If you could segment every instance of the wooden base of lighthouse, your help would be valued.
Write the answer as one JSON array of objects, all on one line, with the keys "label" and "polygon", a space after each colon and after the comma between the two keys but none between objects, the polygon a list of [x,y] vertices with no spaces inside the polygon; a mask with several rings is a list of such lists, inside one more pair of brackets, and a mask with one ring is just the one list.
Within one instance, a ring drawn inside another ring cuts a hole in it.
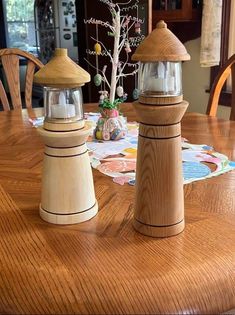
[{"label": "wooden base of lighthouse", "polygon": [[171,105],[154,105],[142,104],[138,102],[133,103],[135,109],[140,120],[137,160],[136,183],[134,214],[134,228],[141,233],[149,236],[158,237],[166,237],[178,234],[183,230],[185,225],[184,218],[184,202],[183,185],[182,162],[181,135],[181,129],[180,122],[188,106],[186,100],[179,103]]},{"label": "wooden base of lighthouse", "polygon": [[71,131],[52,131],[46,130],[42,127],[38,128],[39,133],[42,137],[45,143],[42,179],[42,189],[40,209],[40,215],[44,221],[56,224],[73,224],[82,222],[90,219],[95,216],[98,210],[98,205],[95,197],[92,172],[87,147],[85,142],[90,132],[90,127],[86,124],[82,129]]}]

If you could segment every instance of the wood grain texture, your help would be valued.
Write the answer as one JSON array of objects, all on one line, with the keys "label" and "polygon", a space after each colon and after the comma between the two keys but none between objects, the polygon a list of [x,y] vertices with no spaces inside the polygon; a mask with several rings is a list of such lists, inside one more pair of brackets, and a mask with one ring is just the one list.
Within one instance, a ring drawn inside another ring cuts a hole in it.
[{"label": "wood grain texture", "polygon": [[[231,70],[232,86],[232,92],[231,105],[231,109],[230,118],[231,120],[235,120],[235,63],[233,63],[232,67],[231,65]],[[234,58],[235,60],[235,55]]]},{"label": "wood grain texture", "polygon": [[25,103],[27,108],[32,107],[32,95],[33,81],[33,77],[35,70],[35,63],[30,60],[29,59],[26,70],[25,85]]},{"label": "wood grain texture", "polygon": [[[180,233],[184,228],[184,203],[183,186],[182,169],[181,146],[181,139],[180,135],[171,139],[160,139],[139,137],[138,144],[138,150],[136,176],[136,190],[135,195],[134,218],[135,218],[134,225],[137,230],[144,234],[159,237],[165,237]],[[142,225],[140,229],[140,224]]]},{"label": "wood grain texture", "polygon": [[[41,114],[41,110],[19,110],[0,112],[0,267],[0,313],[13,314],[162,314],[170,313],[203,314],[216,314],[224,312],[235,307],[235,274],[234,270],[235,252],[235,175],[234,171],[209,179],[184,185],[186,227],[182,233],[170,238],[157,240],[137,233],[132,227],[133,217],[134,187],[127,185],[121,186],[113,183],[111,179],[94,170],[95,189],[100,211],[92,220],[72,226],[56,226],[45,222],[40,218],[38,208],[40,200],[42,165],[44,145],[36,129],[31,127],[28,118]],[[187,113],[182,121],[182,135],[192,143],[213,145],[217,151],[228,155],[231,160],[235,160],[235,123],[204,115]],[[122,111],[134,120],[135,114],[131,105],[125,103]],[[98,106],[86,105],[84,111],[91,111]]]},{"label": "wood grain texture", "polygon": [[83,222],[90,219],[97,214],[98,208],[97,202],[95,196],[92,172],[87,147],[85,143],[91,130],[87,123],[83,128],[77,131],[51,132],[46,130],[42,127],[37,128],[44,141],[45,145],[42,178],[42,188],[40,210],[40,215],[45,221],[56,224],[73,224]]},{"label": "wood grain texture", "polygon": [[216,116],[219,103],[219,100],[220,94],[224,85],[224,84],[230,75],[231,75],[232,81],[232,90],[231,107],[230,120],[235,120],[235,54],[234,54],[225,62],[223,66],[219,71],[212,85],[208,102],[207,109],[207,114],[211,116]]},{"label": "wood grain texture", "polygon": [[160,106],[152,105],[142,104],[137,101],[133,103],[136,113],[138,119],[141,123],[149,125],[149,124],[156,125],[169,125],[173,124],[178,123],[181,121],[183,114],[187,108],[188,106],[188,102],[184,101],[178,104],[170,105],[165,105],[161,107]]},{"label": "wood grain texture", "polygon": [[3,107],[3,110],[10,110],[10,108],[6,93],[3,85],[1,79],[0,82],[0,101]]},{"label": "wood grain texture", "polygon": [[56,48],[54,54],[53,58],[42,68],[34,75],[34,82],[41,85],[46,86],[62,88],[71,88],[81,86],[90,81],[90,74],[82,68],[70,58],[68,57],[67,52],[67,48]]},{"label": "wood grain texture", "polygon": [[[69,123],[67,119],[62,119],[59,123],[58,120],[53,122],[45,120],[44,122],[44,126],[45,130],[53,131],[55,132],[71,131],[73,130],[74,131],[81,129],[84,127],[84,121],[82,120],[77,120],[81,117],[74,116],[73,118],[69,119]],[[55,135],[57,134],[56,132]]]},{"label": "wood grain texture", "polygon": [[[159,98],[151,96],[140,95],[138,100],[140,103],[147,104],[157,105],[156,104],[162,105],[166,105],[179,103],[183,100],[183,96],[182,95],[176,96],[165,96],[161,98],[159,96]],[[157,93],[152,92],[155,94]],[[151,94],[151,92],[148,93]]]},{"label": "wood grain texture", "polygon": [[139,126],[139,135],[143,137],[152,138],[158,138],[162,139],[176,136],[181,134],[181,127],[180,123],[178,123],[167,126],[162,125],[158,126],[151,125],[147,125],[140,123]]},{"label": "wood grain texture", "polygon": [[[9,48],[7,49],[0,49],[0,58],[7,81],[9,89],[11,99],[11,103],[13,108],[21,108],[22,106],[21,94],[20,81],[20,76],[19,57],[27,60],[27,64],[25,80],[25,103],[27,108],[32,107],[32,92],[33,78],[35,67],[42,68],[43,64],[33,55],[25,51],[21,50],[17,48]],[[0,85],[0,99],[4,110],[10,110],[9,103],[10,103],[7,99],[6,92],[1,82]]]},{"label": "wood grain texture", "polygon": [[11,97],[12,105],[13,103],[15,108],[20,107],[22,107],[22,104],[20,92],[20,84],[19,63],[19,57],[16,55],[1,55],[1,60],[3,67],[7,80],[10,93]]},{"label": "wood grain texture", "polygon": [[190,60],[190,56],[187,52],[185,47],[173,33],[167,28],[167,24],[161,20],[156,24],[156,27],[141,43],[136,49],[134,53],[131,58],[134,61],[148,62],[165,61],[175,62],[176,61],[183,61]]},{"label": "wood grain texture", "polygon": [[149,106],[135,101],[132,106],[136,109],[141,121],[139,130],[137,160],[136,173],[134,220],[133,224],[136,230],[145,235],[156,237],[167,237],[175,235],[183,231],[185,225],[184,220],[184,201],[182,167],[181,133],[180,124],[181,119],[187,108],[187,102],[167,106],[161,105]]}]

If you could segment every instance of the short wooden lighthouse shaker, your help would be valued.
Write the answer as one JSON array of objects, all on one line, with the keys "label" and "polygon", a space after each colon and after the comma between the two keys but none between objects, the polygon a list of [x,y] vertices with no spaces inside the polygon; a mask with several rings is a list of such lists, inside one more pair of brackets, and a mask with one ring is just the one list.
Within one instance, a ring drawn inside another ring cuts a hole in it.
[{"label": "short wooden lighthouse shaker", "polygon": [[188,102],[183,101],[182,90],[181,65],[181,61],[189,60],[190,57],[184,46],[172,32],[167,27],[165,21],[160,21],[152,32],[144,40],[137,48],[131,60],[140,61],[140,66],[138,82],[139,88],[139,101],[132,103],[140,120],[137,159],[136,182],[134,213],[134,228],[141,233],[149,236],[158,237],[166,237],[178,234],[183,230],[185,225],[184,216],[184,204],[181,145],[181,120],[188,106]]},{"label": "short wooden lighthouse shaker", "polygon": [[92,218],[98,212],[98,207],[95,196],[94,189],[92,172],[86,144],[91,128],[83,119],[83,106],[81,86],[90,81],[90,75],[70,59],[67,55],[67,49],[56,49],[54,57],[41,69],[34,75],[34,82],[44,86],[44,98],[45,118],[43,127],[38,128],[38,132],[42,137],[45,145],[42,180],[42,188],[40,210],[40,216],[46,221],[57,224],[72,224],[82,222]]}]

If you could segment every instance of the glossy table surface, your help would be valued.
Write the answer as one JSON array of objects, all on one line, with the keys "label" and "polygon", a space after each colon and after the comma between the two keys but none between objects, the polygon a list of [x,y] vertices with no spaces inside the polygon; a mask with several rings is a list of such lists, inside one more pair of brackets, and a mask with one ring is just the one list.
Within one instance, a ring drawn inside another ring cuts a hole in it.
[{"label": "glossy table surface", "polygon": [[[186,229],[180,234],[171,238],[159,239],[147,237],[135,232],[132,226],[134,187],[127,185],[121,186],[113,183],[112,179],[94,170],[95,190],[99,206],[99,212],[92,220],[79,224],[67,226],[57,226],[45,222],[40,218],[38,209],[40,200],[41,176],[44,145],[37,132],[28,121],[29,116],[41,115],[41,110],[17,110],[0,113],[0,313],[23,314],[122,314],[209,313],[213,314],[224,312],[235,307],[235,170],[217,177],[185,185],[185,207]],[[192,143],[212,145],[219,152],[226,154],[231,160],[235,160],[235,122],[225,121],[199,114],[187,113],[182,122],[182,135]],[[136,116],[129,104],[122,110],[131,121]],[[93,106],[86,106],[85,111],[95,110]]]}]

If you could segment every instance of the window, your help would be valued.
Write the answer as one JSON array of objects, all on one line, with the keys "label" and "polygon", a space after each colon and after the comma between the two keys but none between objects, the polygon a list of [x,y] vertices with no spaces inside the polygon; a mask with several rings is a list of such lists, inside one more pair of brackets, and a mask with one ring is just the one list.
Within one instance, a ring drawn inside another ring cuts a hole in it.
[{"label": "window", "polygon": [[36,40],[35,35],[34,12],[34,1],[30,0],[4,0],[3,3],[4,18],[5,22],[6,36],[7,47],[12,47],[10,48],[16,47],[27,51],[36,54]]}]

